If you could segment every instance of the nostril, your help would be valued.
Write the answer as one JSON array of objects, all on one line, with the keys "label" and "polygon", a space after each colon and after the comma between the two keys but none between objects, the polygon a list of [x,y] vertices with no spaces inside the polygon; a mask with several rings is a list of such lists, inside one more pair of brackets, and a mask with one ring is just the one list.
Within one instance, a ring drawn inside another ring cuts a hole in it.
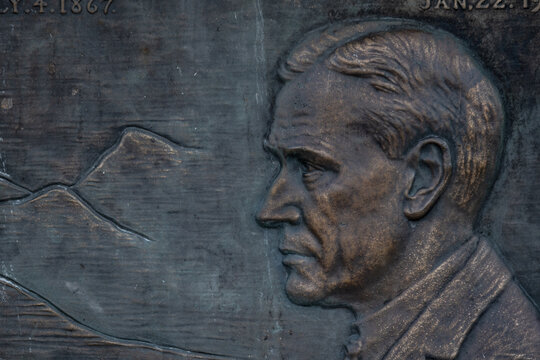
[{"label": "nostril", "polygon": [[260,226],[268,228],[275,228],[280,227],[283,223],[284,222],[273,220],[266,220],[258,218],[257,217],[257,221]]},{"label": "nostril", "polygon": [[287,206],[283,211],[282,216],[280,221],[289,223],[290,224],[295,225],[299,223],[300,223],[301,217],[301,213],[299,209],[297,207],[293,206]]}]

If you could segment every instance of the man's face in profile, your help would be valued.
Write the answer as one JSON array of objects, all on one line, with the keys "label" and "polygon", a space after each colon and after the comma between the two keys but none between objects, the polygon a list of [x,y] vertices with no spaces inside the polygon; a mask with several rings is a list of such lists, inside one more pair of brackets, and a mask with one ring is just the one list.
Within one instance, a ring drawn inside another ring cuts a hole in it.
[{"label": "man's face in profile", "polygon": [[280,160],[281,170],[268,193],[266,201],[258,216],[260,221],[270,224],[284,224],[284,233],[279,247],[284,256],[283,263],[289,269],[286,290],[292,301],[301,304],[323,303],[339,304],[340,297],[352,291],[361,293],[363,288],[378,281],[398,256],[402,238],[407,228],[401,205],[404,186],[404,166],[402,161],[389,159],[371,136],[364,135],[356,128],[346,126],[361,115],[355,110],[370,106],[371,89],[354,84],[346,76],[330,71],[321,65],[317,65],[287,84],[277,96],[275,117],[266,146]]}]

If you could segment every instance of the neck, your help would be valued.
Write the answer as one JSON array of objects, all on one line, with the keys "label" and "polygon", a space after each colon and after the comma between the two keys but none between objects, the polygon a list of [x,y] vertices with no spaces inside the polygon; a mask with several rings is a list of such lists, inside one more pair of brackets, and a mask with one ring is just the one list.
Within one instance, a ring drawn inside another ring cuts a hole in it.
[{"label": "neck", "polygon": [[472,225],[455,219],[446,222],[433,224],[425,221],[411,224],[409,233],[405,240],[399,256],[389,268],[385,269],[384,274],[375,281],[352,294],[347,294],[347,298],[341,299],[342,303],[352,310],[357,318],[363,317],[375,312],[428,274],[446,258],[470,238],[473,234]]}]

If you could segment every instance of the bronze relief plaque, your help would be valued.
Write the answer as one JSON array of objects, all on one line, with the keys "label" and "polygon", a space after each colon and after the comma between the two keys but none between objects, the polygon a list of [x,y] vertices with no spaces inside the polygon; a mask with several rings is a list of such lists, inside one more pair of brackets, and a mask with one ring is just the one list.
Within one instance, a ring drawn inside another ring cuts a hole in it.
[{"label": "bronze relief plaque", "polygon": [[531,0],[313,1],[183,1],[63,0],[51,1],[0,0],[0,242],[0,359],[540,359],[540,217],[539,106],[540,2]]}]

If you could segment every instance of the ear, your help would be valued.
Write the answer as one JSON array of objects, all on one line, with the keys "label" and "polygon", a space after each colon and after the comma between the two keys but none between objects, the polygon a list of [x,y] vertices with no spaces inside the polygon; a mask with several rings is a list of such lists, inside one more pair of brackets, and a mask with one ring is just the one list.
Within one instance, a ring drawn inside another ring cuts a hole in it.
[{"label": "ear", "polygon": [[414,148],[410,150],[406,157],[408,169],[411,177],[405,193],[404,209],[404,213],[407,218],[411,220],[417,220],[425,216],[435,204],[446,188],[450,179],[452,171],[452,159],[450,149],[446,141],[439,137],[431,137],[422,140],[416,144]]}]

